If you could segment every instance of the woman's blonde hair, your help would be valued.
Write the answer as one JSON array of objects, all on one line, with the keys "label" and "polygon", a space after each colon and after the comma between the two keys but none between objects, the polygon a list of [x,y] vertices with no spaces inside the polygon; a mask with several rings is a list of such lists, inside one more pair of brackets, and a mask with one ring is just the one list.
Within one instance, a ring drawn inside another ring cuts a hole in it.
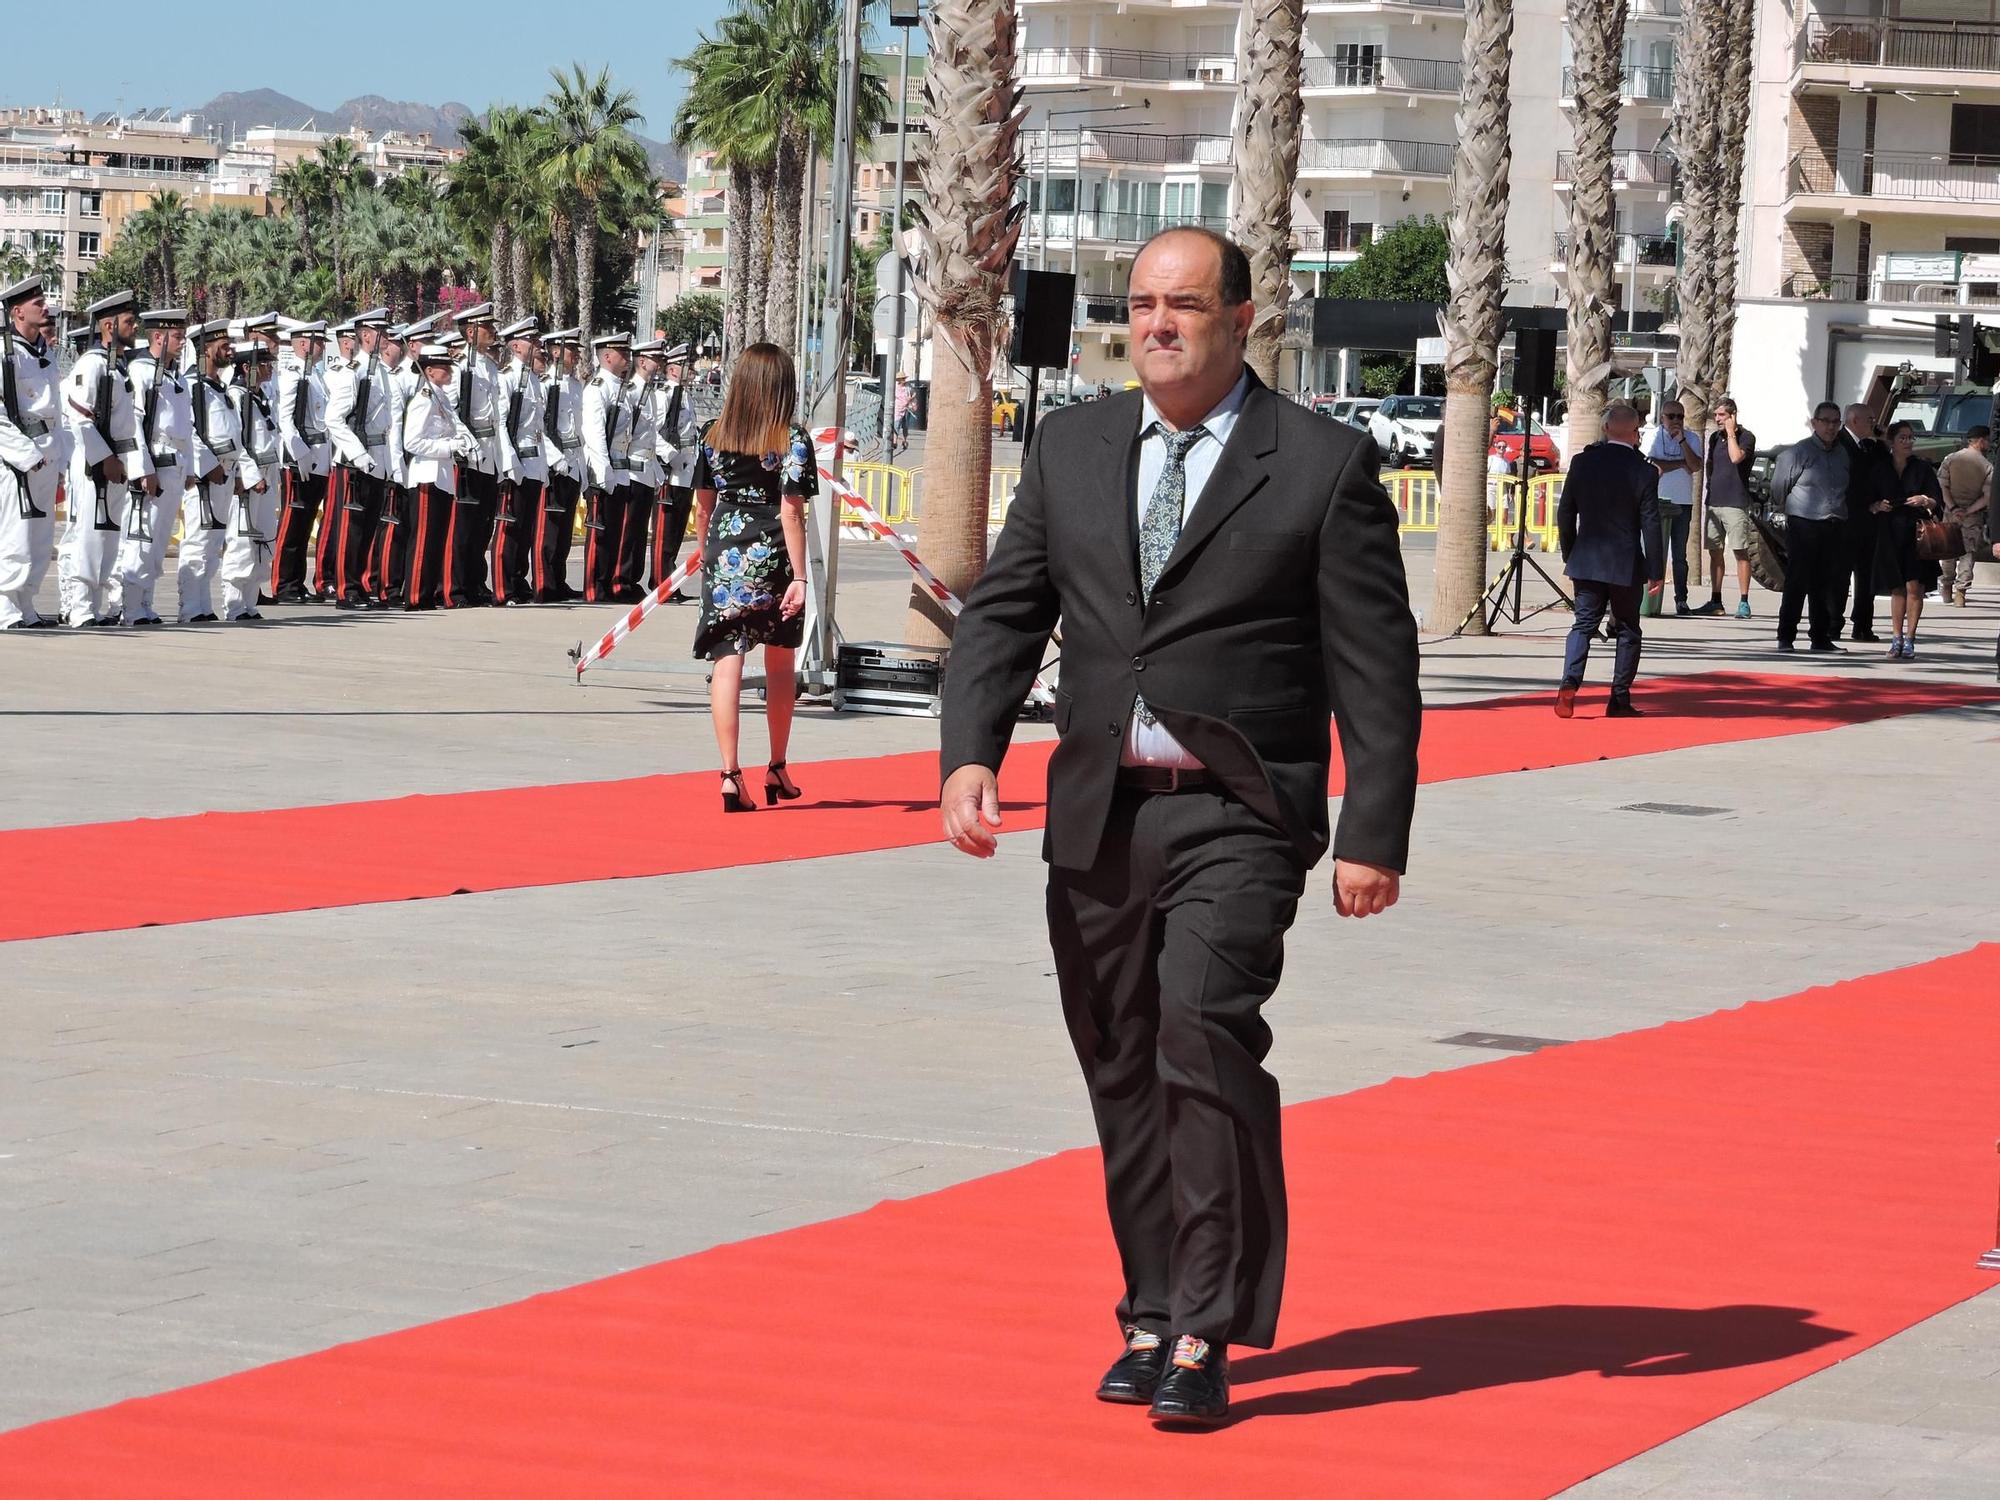
[{"label": "woman's blonde hair", "polygon": [[708,446],[719,452],[758,454],[784,451],[789,447],[791,418],[796,402],[796,375],[791,357],[776,344],[761,342],[743,349],[731,373],[723,407],[708,437]]}]

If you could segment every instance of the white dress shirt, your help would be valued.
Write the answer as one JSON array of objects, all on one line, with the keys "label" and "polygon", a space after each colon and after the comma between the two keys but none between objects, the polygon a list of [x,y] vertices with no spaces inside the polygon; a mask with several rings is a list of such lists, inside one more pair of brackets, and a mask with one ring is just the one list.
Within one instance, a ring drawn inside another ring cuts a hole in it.
[{"label": "white dress shirt", "polygon": [[[1232,389],[1199,424],[1206,432],[1184,455],[1185,480],[1182,513],[1183,529],[1214,471],[1239,416],[1248,388],[1247,370]],[[1130,718],[1121,765],[1197,769],[1202,765],[1161,723],[1145,724],[1136,712]],[[1135,501],[1137,522],[1143,526],[1145,513],[1167,463],[1164,421],[1149,397],[1142,404]]]}]

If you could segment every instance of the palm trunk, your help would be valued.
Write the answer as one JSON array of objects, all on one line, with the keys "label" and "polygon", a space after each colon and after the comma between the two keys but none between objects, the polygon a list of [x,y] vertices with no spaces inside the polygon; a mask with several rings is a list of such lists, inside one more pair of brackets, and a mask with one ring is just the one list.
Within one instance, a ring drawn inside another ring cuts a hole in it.
[{"label": "palm trunk", "polygon": [[745,304],[746,340],[751,343],[763,341],[768,337],[767,320],[773,257],[773,232],[772,205],[775,168],[766,162],[753,170],[750,206],[750,261]]},{"label": "palm trunk", "polygon": [[553,216],[550,229],[549,262],[553,321],[560,326],[574,309],[570,261],[571,253],[567,214],[558,213]]},{"label": "palm trunk", "polygon": [[1240,86],[1233,135],[1234,160],[1239,164],[1230,233],[1250,258],[1255,315],[1245,352],[1248,364],[1265,384],[1275,390],[1286,310],[1291,294],[1291,205],[1296,180],[1302,121],[1301,89],[1304,0],[1250,0],[1239,21],[1237,63]]},{"label": "palm trunk", "polygon": [[[1720,124],[1730,31],[1729,0],[1685,0],[1681,43],[1675,75],[1674,130],[1680,166],[1682,269],[1678,290],[1680,343],[1676,363],[1677,395],[1686,413],[1686,427],[1705,443],[1711,403],[1719,392],[1715,380],[1720,240],[1734,239],[1733,224],[1727,234],[1719,233]],[[1701,473],[1695,474],[1691,534],[1699,539],[1704,524]],[[1690,582],[1704,581],[1703,548],[1691,547]]]},{"label": "palm trunk", "polygon": [[1724,45],[1728,58],[1718,125],[1718,175],[1714,241],[1715,277],[1712,292],[1711,321],[1714,333],[1712,390],[1718,395],[1729,389],[1733,352],[1733,333],[1744,153],[1750,103],[1756,8],[1742,5],[1728,13],[1729,32]]},{"label": "palm trunk", "polygon": [[765,337],[794,353],[799,293],[802,195],[804,174],[804,142],[790,129],[782,136],[777,155],[771,208],[773,254],[771,276],[766,303]]},{"label": "palm trunk", "polygon": [[[1017,30],[1015,0],[935,0],[925,20],[930,59],[924,82],[924,117],[932,145],[921,167],[927,212],[919,290],[933,313],[933,374],[920,528],[924,555],[946,587],[963,599],[985,568],[991,464],[991,373],[1005,274],[1020,233],[1021,206],[1013,202],[1019,167],[1015,86]],[[950,621],[926,593],[912,587],[905,637],[911,644],[936,645],[949,641]]]},{"label": "palm trunk", "polygon": [[594,257],[598,207],[593,200],[585,199],[580,203],[572,224],[576,300],[580,325],[585,331],[583,336],[587,341],[594,328]]},{"label": "palm trunk", "polygon": [[743,163],[731,161],[726,205],[728,220],[726,231],[727,242],[724,339],[729,357],[733,359],[745,347],[750,293],[751,237],[751,171]]},{"label": "palm trunk", "polygon": [[347,297],[345,255],[342,243],[341,218],[337,194],[329,213],[329,239],[332,251],[336,295],[344,306]]},{"label": "palm trunk", "polygon": [[500,303],[504,297],[509,263],[509,231],[504,221],[496,217],[489,226],[488,265],[489,283],[486,289],[488,297]]},{"label": "palm trunk", "polygon": [[1613,178],[1612,142],[1620,112],[1621,51],[1627,20],[1627,0],[1568,0],[1568,24],[1574,55],[1575,98],[1572,116],[1573,158],[1567,273],[1567,444],[1570,456],[1599,440],[1611,371],[1613,306],[1615,285],[1616,205]]},{"label": "palm trunk", "polygon": [[530,310],[532,279],[530,255],[531,246],[527,235],[516,230],[510,234],[512,304],[508,321],[518,320]]},{"label": "palm trunk", "polygon": [[1448,630],[1467,619],[1470,632],[1485,633],[1484,619],[1473,617],[1487,583],[1486,460],[1489,415],[1496,371],[1506,266],[1505,227],[1511,160],[1509,97],[1513,13],[1511,0],[1468,0],[1462,55],[1463,88],[1455,121],[1458,144],[1453,171],[1447,301],[1443,317],[1447,398],[1442,432],[1444,473],[1439,505],[1432,630]]}]

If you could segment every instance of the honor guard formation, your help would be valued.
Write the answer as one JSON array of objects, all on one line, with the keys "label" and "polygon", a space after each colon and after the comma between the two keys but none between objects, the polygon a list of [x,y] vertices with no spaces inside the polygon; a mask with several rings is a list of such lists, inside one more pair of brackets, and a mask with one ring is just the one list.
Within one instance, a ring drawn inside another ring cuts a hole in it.
[{"label": "honor guard formation", "polygon": [[[161,625],[154,598],[175,534],[178,623],[258,621],[260,604],[327,603],[340,610],[464,608],[534,603],[635,602],[674,571],[687,531],[701,428],[683,378],[688,348],[616,334],[590,340],[597,370],[582,378],[582,329],[543,332],[532,315],[499,329],[490,303],[397,326],[386,308],[368,309],[335,326],[276,314],[192,323],[186,309],[141,309],[129,290],[88,306],[79,352],[64,374],[40,277],[0,290],[0,629]],[[57,565],[60,619],[39,614],[34,602],[53,554]],[[581,590],[567,582],[579,507],[585,548]]]}]

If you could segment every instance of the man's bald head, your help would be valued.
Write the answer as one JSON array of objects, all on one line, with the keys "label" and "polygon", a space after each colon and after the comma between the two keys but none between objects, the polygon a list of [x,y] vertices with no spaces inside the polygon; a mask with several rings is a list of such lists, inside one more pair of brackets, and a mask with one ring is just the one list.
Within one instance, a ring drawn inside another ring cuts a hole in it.
[{"label": "man's bald head", "polygon": [[1602,421],[1602,429],[1607,438],[1624,443],[1635,443],[1640,429],[1640,418],[1635,408],[1625,403],[1614,403],[1606,408]]}]

